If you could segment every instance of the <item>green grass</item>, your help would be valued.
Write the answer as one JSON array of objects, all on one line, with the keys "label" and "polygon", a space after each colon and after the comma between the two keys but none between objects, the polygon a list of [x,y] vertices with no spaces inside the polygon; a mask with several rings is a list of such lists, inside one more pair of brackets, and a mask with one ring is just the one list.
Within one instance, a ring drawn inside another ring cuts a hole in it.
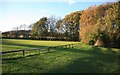
[{"label": "green grass", "polygon": [[52,46],[56,46],[63,45],[70,44],[79,43],[77,42],[72,42],[58,41],[40,41],[36,40],[38,41],[34,40],[26,40],[16,39],[18,40],[14,39],[2,39],[2,51],[9,51],[14,49],[18,49],[31,48],[40,48]]},{"label": "green grass", "polygon": [[[2,63],[2,72],[5,73],[117,73],[118,71],[118,49],[110,48],[95,47],[87,45],[85,45],[81,43],[77,44],[76,44],[74,48],[58,48],[55,50],[50,51],[52,52],[44,52],[44,50],[39,54],[37,54],[33,56],[27,56],[23,58],[24,57],[17,56],[15,59],[13,56],[9,56],[13,59],[3,60]],[[77,43],[79,42],[73,42],[55,41],[48,41],[24,40],[18,40],[4,39],[1,41],[3,41],[2,45],[3,47],[3,51],[14,50],[12,49],[30,48],[42,47],[55,46],[67,44]],[[113,52],[114,51],[116,52]],[[3,57],[4,59],[4,56]]]}]

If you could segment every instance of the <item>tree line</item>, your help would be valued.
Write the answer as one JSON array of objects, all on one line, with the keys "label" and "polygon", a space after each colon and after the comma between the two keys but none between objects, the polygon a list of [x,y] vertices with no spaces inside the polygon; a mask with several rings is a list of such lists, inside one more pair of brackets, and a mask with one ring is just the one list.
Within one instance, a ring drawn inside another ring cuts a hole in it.
[{"label": "tree line", "polygon": [[81,13],[81,11],[76,11],[78,12],[74,12],[70,14],[65,16],[65,18],[61,19],[62,18],[57,18],[53,16],[49,17],[50,18],[44,17],[42,18],[33,25],[32,30],[32,37],[40,39],[44,37],[44,38],[47,37],[51,37],[51,40],[55,38],[56,39],[64,39],[70,41],[78,41],[79,39],[79,21]]},{"label": "tree line", "polygon": [[[119,47],[120,41],[120,23],[119,12],[120,14],[119,7],[120,3],[118,2],[110,2],[112,3],[107,3],[96,6],[97,5],[89,7],[87,9],[80,11],[76,11],[71,13],[67,15],[62,19],[58,17],[53,16],[47,17],[43,17],[38,21],[33,24],[32,24],[28,27],[29,33],[28,35],[31,36],[28,38],[37,39],[55,40],[78,41],[80,41],[87,44],[96,44],[98,41],[97,45],[98,44],[102,46],[107,45],[118,45]],[[20,32],[16,27],[16,34],[18,30]]]}]

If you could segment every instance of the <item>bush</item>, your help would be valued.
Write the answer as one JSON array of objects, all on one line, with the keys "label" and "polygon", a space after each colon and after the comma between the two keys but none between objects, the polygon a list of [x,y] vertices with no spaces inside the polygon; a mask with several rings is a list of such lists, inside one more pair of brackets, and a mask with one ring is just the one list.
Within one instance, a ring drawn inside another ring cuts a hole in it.
[{"label": "bush", "polygon": [[90,40],[89,43],[89,45],[94,45],[94,40]]}]

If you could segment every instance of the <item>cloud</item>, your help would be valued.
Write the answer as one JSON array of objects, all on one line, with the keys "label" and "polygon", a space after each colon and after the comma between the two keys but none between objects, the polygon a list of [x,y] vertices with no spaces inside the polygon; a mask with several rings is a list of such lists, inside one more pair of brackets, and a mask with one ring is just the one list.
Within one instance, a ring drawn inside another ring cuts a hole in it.
[{"label": "cloud", "polygon": [[72,5],[76,3],[74,0],[68,0],[68,2],[71,6]]},{"label": "cloud", "polygon": [[67,2],[71,5],[75,4],[77,2],[74,0],[65,0],[65,2]]}]

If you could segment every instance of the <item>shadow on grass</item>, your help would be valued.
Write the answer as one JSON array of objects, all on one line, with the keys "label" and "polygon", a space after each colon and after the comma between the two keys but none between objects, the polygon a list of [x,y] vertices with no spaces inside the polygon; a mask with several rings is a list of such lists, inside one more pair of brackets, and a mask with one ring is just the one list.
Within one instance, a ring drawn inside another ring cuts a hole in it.
[{"label": "shadow on grass", "polygon": [[42,53],[28,54],[30,55],[16,57],[4,58],[2,58],[2,61],[11,61],[16,60],[23,59],[27,57],[31,57],[40,55],[41,54],[47,54],[55,52],[55,50],[51,50],[53,51],[46,51]]},{"label": "shadow on grass", "polygon": [[[118,72],[117,63],[118,65],[117,58],[118,57],[116,53],[111,52],[112,50],[113,49],[109,49],[105,51],[101,50],[101,48],[97,47],[93,47],[88,50],[85,50],[81,48],[82,49],[70,48],[58,48],[57,50],[60,52],[68,52],[76,54],[78,53],[82,54],[86,54],[89,56],[85,57],[82,57],[82,58],[78,56],[78,58],[76,59],[71,60],[71,63],[70,63],[66,65],[63,66],[65,67],[56,67],[46,72],[49,73],[116,73]],[[35,69],[35,67],[38,71],[42,69],[42,67],[40,67],[36,65],[37,66],[33,65],[28,65],[24,64],[24,66],[28,67],[26,68],[30,68]],[[21,58],[17,58],[15,59],[10,59],[13,60],[19,59]],[[51,52],[45,52],[48,53],[53,53]],[[49,61],[48,59],[47,61]]]},{"label": "shadow on grass", "polygon": [[75,48],[73,49],[60,49],[60,51],[68,51],[78,53],[84,53],[90,55],[87,57],[79,58],[71,61],[71,64],[65,65],[64,67],[55,69],[49,71],[48,73],[118,73],[118,69],[117,65],[118,67],[117,56],[118,58],[117,54],[113,53],[112,54],[110,50],[108,50],[105,52],[103,52],[100,48],[94,47],[88,50],[84,50],[76,49]]},{"label": "shadow on grass", "polygon": [[8,42],[4,40],[3,44],[5,45],[9,45],[20,46],[34,48],[32,47],[36,48],[40,48],[49,47],[47,46],[34,45],[26,44],[21,44],[17,42],[18,43],[14,42]]},{"label": "shadow on grass", "polygon": [[25,58],[23,57],[15,57],[13,58],[2,58],[2,62],[3,61],[15,60]]},{"label": "shadow on grass", "polygon": [[8,61],[13,60],[11,61],[16,60],[22,59],[26,57],[30,57],[35,56],[40,54],[29,54],[31,55],[24,56],[14,57],[6,58],[2,58],[2,61]]}]

